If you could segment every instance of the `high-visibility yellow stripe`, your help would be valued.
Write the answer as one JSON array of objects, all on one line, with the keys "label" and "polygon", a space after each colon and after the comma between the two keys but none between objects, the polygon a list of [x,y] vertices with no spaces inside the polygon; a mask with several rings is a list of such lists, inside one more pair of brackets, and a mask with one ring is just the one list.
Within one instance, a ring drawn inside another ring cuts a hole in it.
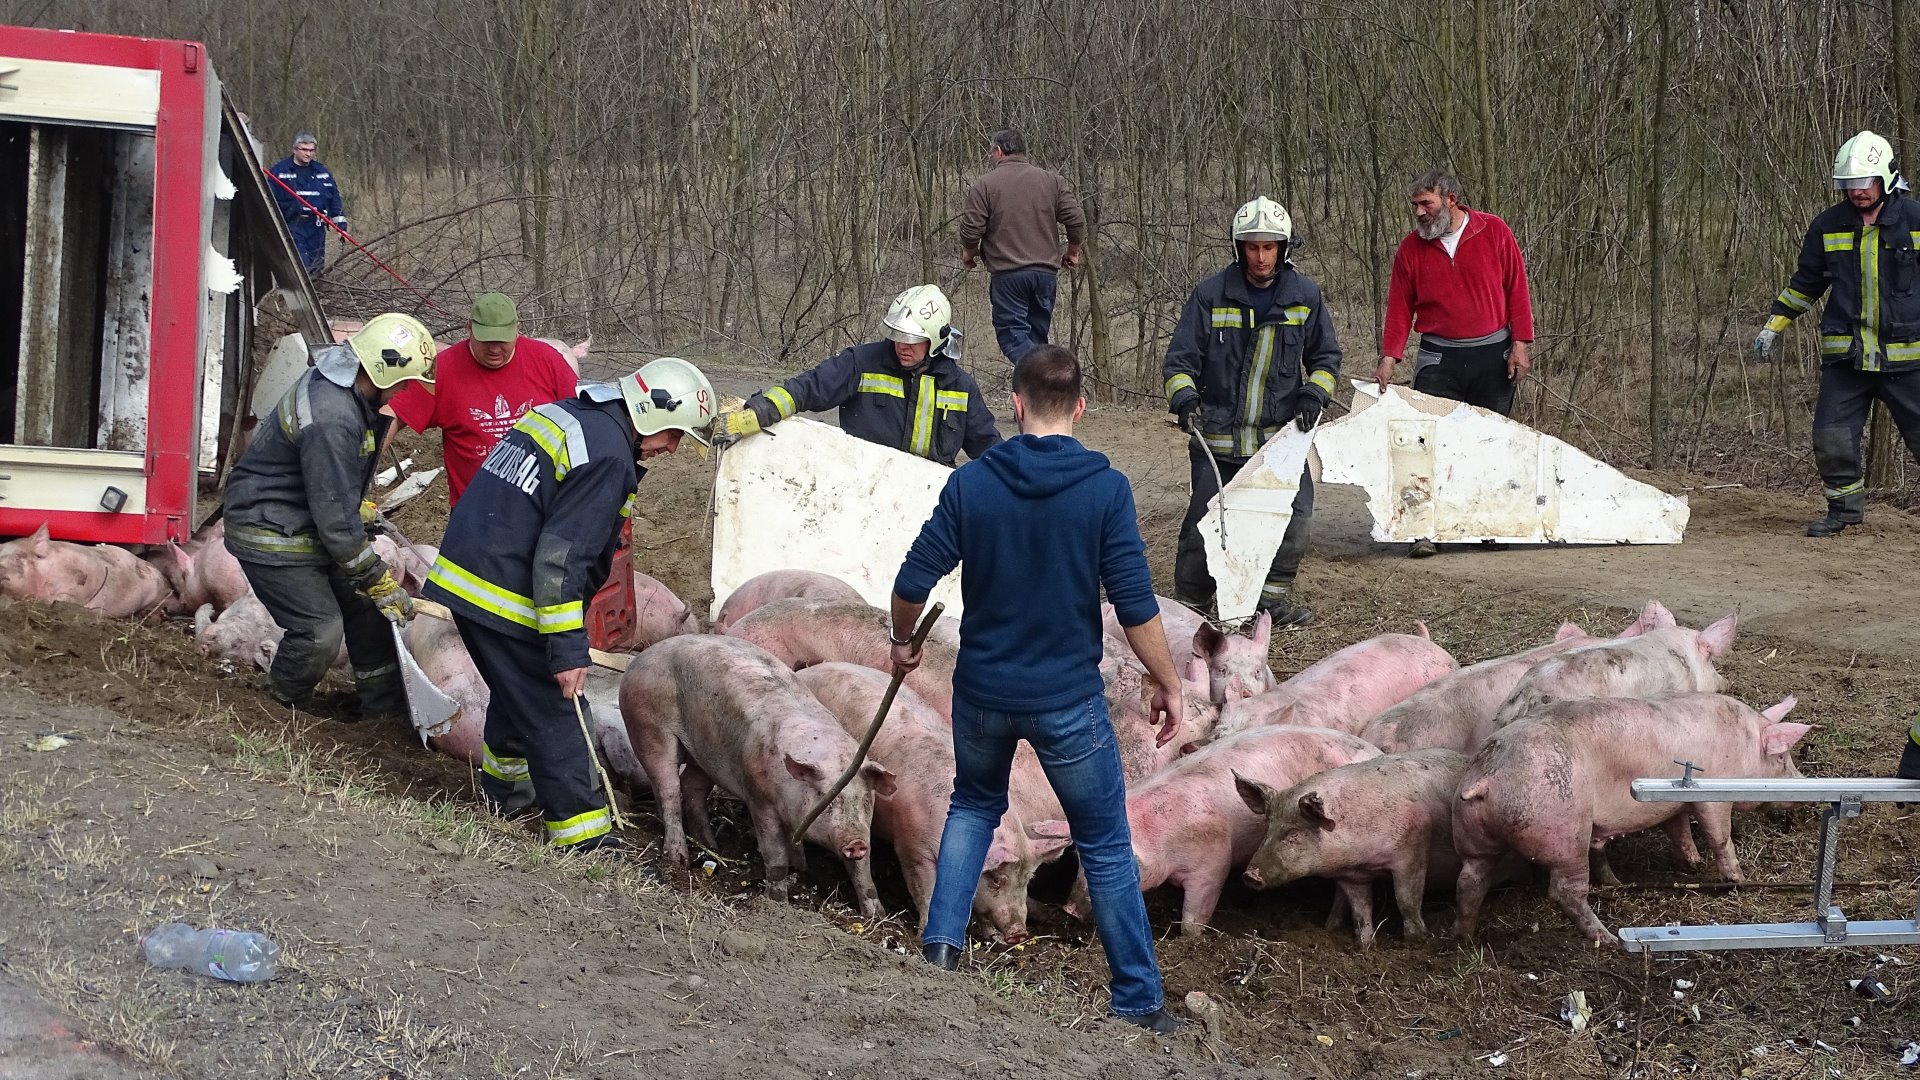
[{"label": "high-visibility yellow stripe", "polygon": [[1878,225],[1863,226],[1859,253],[1862,287],[1862,307],[1859,326],[1861,343],[1860,365],[1863,371],[1879,371],[1882,365],[1880,334],[1880,297],[1879,268],[1880,230]]},{"label": "high-visibility yellow stripe", "polygon": [[564,480],[571,467],[570,458],[567,451],[566,433],[549,419],[533,411],[528,411],[516,425],[515,429],[526,433],[547,455],[553,464],[556,480]]},{"label": "high-visibility yellow stripe", "polygon": [[1236,457],[1250,457],[1258,448],[1258,444],[1247,445],[1249,430],[1257,428],[1263,415],[1265,385],[1271,368],[1277,333],[1275,325],[1268,324],[1257,331],[1253,357],[1246,386],[1246,399],[1241,444],[1236,450]]},{"label": "high-visibility yellow stripe", "polygon": [[353,668],[351,673],[356,682],[368,681],[399,673],[398,663],[390,663],[370,669]]},{"label": "high-visibility yellow stripe", "polygon": [[1853,342],[1853,337],[1844,335],[1823,335],[1821,347],[1823,356],[1828,356],[1844,354],[1851,349]]},{"label": "high-visibility yellow stripe", "polygon": [[636,502],[636,495],[630,493],[626,498],[620,510],[620,516],[623,518],[630,518]]},{"label": "high-visibility yellow stripe", "polygon": [[1335,380],[1331,372],[1324,370],[1316,370],[1309,377],[1307,381],[1319,387],[1330,396],[1335,392]]},{"label": "high-visibility yellow stripe", "polygon": [[1837,500],[1864,491],[1864,480],[1837,487],[1823,487],[1823,494],[1830,500]]},{"label": "high-visibility yellow stripe", "polygon": [[1909,363],[1920,359],[1920,342],[1897,342],[1886,344],[1885,349],[1889,363]]},{"label": "high-visibility yellow stripe", "polygon": [[482,772],[509,783],[524,782],[530,780],[530,771],[527,759],[520,757],[500,757],[483,742],[483,755]]},{"label": "high-visibility yellow stripe", "polygon": [[600,808],[560,821],[550,821],[546,823],[546,832],[549,843],[556,846],[570,845],[611,832],[611,817],[607,808]]},{"label": "high-visibility yellow stripe", "polygon": [[317,537],[312,534],[297,534],[293,536],[286,536],[263,528],[251,526],[234,526],[227,533],[243,546],[274,551],[314,553],[321,550]]},{"label": "high-visibility yellow stripe", "polygon": [[936,392],[933,377],[922,375],[919,379],[916,397],[914,426],[908,451],[916,456],[930,457]]},{"label": "high-visibility yellow stripe", "polygon": [[579,629],[584,626],[584,610],[582,601],[575,600],[556,605],[546,605],[536,608],[538,630],[542,633],[556,633]]},{"label": "high-visibility yellow stripe", "polygon": [[479,609],[528,628],[539,629],[540,623],[531,599],[490,583],[448,560],[443,553],[430,568],[429,580]]},{"label": "high-visibility yellow stripe", "polygon": [[1211,308],[1210,313],[1211,326],[1215,328],[1240,328],[1245,326],[1245,318],[1244,309],[1237,308]]},{"label": "high-visibility yellow stripe", "polygon": [[1777,301],[1797,313],[1803,313],[1811,309],[1812,303],[1812,298],[1788,286],[1776,297]]},{"label": "high-visibility yellow stripe", "polygon": [[784,387],[776,386],[767,390],[765,397],[773,403],[782,419],[789,418],[797,412],[797,404],[792,396]]},{"label": "high-visibility yellow stripe", "polygon": [[964,391],[944,391],[937,391],[935,398],[935,407],[940,410],[964,412],[968,410],[970,397],[969,393]]},{"label": "high-visibility yellow stripe", "polygon": [[878,393],[905,399],[905,390],[904,381],[899,377],[878,373],[863,373],[857,387],[858,392]]},{"label": "high-visibility yellow stripe", "polygon": [[1165,381],[1165,392],[1170,404],[1175,395],[1182,390],[1196,390],[1195,379],[1189,374],[1183,372],[1174,374]]},{"label": "high-visibility yellow stripe", "polygon": [[376,444],[371,430],[368,430],[364,437],[361,449],[361,454],[369,454],[376,451]]},{"label": "high-visibility yellow stripe", "polygon": [[1856,240],[1854,233],[1849,232],[1825,233],[1822,238],[1825,250],[1829,252],[1855,250]]},{"label": "high-visibility yellow stripe", "polygon": [[1771,330],[1776,334],[1783,333],[1791,326],[1791,321],[1787,316],[1777,315],[1771,315],[1765,323],[1765,328]]},{"label": "high-visibility yellow stripe", "polygon": [[1291,306],[1284,309],[1285,322],[1289,325],[1302,325],[1308,320],[1312,311],[1311,306]]}]

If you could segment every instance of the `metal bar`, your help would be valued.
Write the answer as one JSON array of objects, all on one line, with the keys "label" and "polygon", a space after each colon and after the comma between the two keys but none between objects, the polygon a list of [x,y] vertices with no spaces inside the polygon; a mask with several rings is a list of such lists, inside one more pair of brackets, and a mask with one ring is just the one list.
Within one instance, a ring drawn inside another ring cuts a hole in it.
[{"label": "metal bar", "polygon": [[[1627,928],[1618,933],[1623,949],[1629,952],[1680,952],[1740,949],[1811,948],[1832,945],[1819,922]],[[1888,947],[1920,944],[1920,924],[1910,920],[1884,920],[1848,923],[1844,944],[1851,947]]]},{"label": "metal bar", "polygon": [[1832,906],[1835,864],[1837,860],[1841,814],[1839,805],[1831,805],[1821,814],[1821,826],[1818,845],[1815,883],[1814,908],[1817,913],[1828,913]]},{"label": "metal bar", "polygon": [[1727,779],[1695,778],[1690,786],[1682,786],[1678,780],[1669,778],[1642,778],[1631,781],[1632,795],[1636,800],[1646,802],[1807,802],[1811,803],[1920,801],[1920,780],[1901,780],[1873,778]]}]

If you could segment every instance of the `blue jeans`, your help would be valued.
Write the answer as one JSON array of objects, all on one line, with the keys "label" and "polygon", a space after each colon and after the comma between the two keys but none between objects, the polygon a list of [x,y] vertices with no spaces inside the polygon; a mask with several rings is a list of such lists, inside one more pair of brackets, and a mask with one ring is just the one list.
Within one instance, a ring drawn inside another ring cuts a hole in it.
[{"label": "blue jeans", "polygon": [[994,273],[990,278],[989,292],[994,330],[999,347],[1009,363],[1016,363],[1032,348],[1047,343],[1056,293],[1057,275],[1053,270],[1041,268],[1025,269]]},{"label": "blue jeans", "polygon": [[978,708],[956,693],[952,704],[956,773],[954,789],[939,851],[935,886],[921,940],[963,948],[973,900],[996,826],[1006,813],[1008,780],[1017,743],[1024,738],[1033,747],[1064,810],[1087,879],[1093,916],[1110,968],[1113,1013],[1128,1016],[1148,1015],[1163,1007],[1163,994],[1126,817],[1124,776],[1105,700],[1099,693],[1061,710],[1031,714],[1007,713]]}]

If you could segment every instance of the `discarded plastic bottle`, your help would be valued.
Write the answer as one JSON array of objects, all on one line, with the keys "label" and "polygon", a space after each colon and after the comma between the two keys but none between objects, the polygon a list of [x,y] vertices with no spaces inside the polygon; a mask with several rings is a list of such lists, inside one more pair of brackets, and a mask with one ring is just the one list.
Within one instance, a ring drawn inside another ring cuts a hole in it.
[{"label": "discarded plastic bottle", "polygon": [[275,976],[280,945],[263,935],[250,932],[214,929],[198,930],[185,923],[169,923],[154,929],[143,938],[143,948],[150,963],[161,970],[184,968],[200,974],[236,982],[263,982]]}]

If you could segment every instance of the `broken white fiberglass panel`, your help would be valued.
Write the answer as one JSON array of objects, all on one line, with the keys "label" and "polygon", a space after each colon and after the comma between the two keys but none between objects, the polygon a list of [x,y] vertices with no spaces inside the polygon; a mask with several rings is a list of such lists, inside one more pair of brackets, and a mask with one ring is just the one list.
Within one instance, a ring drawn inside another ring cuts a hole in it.
[{"label": "broken white fiberglass panel", "polygon": [[[757,574],[780,569],[809,569],[847,582],[871,605],[887,608],[896,575],[911,544],[932,513],[952,469],[851,436],[826,424],[797,416],[722,451],[715,480],[712,563],[713,617],[735,589]],[[945,602],[947,616],[961,614],[958,570],[937,585],[929,600]]]},{"label": "broken white fiberglass panel", "polygon": [[1301,432],[1291,422],[1264,445],[1212,501],[1199,526],[1209,569],[1215,579],[1217,614],[1222,620],[1231,621],[1253,617],[1267,573],[1292,517],[1292,504],[1316,433],[1326,427],[1324,423],[1313,432]]}]

